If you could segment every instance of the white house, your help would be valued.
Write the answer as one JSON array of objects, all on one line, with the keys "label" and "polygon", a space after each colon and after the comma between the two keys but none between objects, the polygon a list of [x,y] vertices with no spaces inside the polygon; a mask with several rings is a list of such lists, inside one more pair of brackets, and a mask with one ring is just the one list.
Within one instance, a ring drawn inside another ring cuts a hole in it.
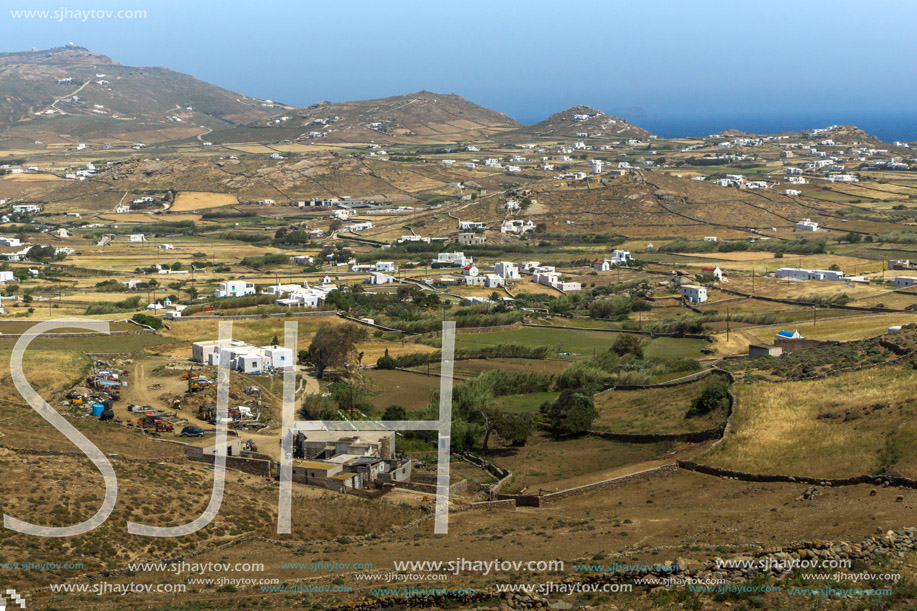
[{"label": "white house", "polygon": [[314,262],[314,258],[312,256],[304,255],[293,256],[293,262],[300,265],[310,265]]},{"label": "white house", "polygon": [[0,236],[0,245],[10,247],[18,247],[22,246],[22,242],[18,238],[10,237]]},{"label": "white house", "polygon": [[463,270],[463,275],[470,277],[475,277],[479,276],[479,269],[474,264],[470,264],[472,265],[465,266]]},{"label": "white house", "polygon": [[262,291],[263,294],[281,296],[286,294],[295,292],[304,288],[303,286],[296,284],[282,284],[278,283],[267,287]]},{"label": "white house", "polygon": [[844,279],[844,273],[840,271],[828,270],[816,270],[796,268],[780,268],[775,274],[778,279],[788,279],[800,281],[817,280],[829,280],[836,281]]},{"label": "white house", "polygon": [[917,286],[917,277],[911,276],[899,276],[894,279],[894,286],[902,288],[906,288],[914,286]]},{"label": "white house", "polygon": [[13,271],[0,271],[0,283],[10,282],[15,281],[15,277]]},{"label": "white house", "polygon": [[368,279],[365,282],[366,284],[379,285],[394,283],[396,280],[393,276],[380,272],[371,272]]},{"label": "white house", "polygon": [[220,283],[219,287],[215,292],[215,297],[218,298],[242,296],[255,294],[255,289],[254,284],[243,281],[228,281]]},{"label": "white house", "polygon": [[396,270],[395,263],[391,261],[379,261],[374,264],[374,271],[381,272],[395,272]]},{"label": "white house", "polygon": [[556,272],[535,272],[531,280],[536,283],[554,288],[563,292],[577,291],[581,290],[581,285],[577,282],[561,282],[560,275]]},{"label": "white house", "polygon": [[373,228],[373,223],[370,221],[363,222],[357,223],[347,226],[346,229],[351,232],[358,232],[367,230]]},{"label": "white house", "polygon": [[146,241],[146,236],[143,234],[130,234],[129,237],[129,242],[137,243]]},{"label": "white house", "polygon": [[502,277],[495,274],[485,274],[483,282],[485,287],[490,288],[500,288],[505,286],[505,279]]},{"label": "white house", "polygon": [[459,230],[464,231],[480,229],[485,229],[485,223],[481,222],[463,221],[459,221]]},{"label": "white house", "polygon": [[695,285],[683,285],[681,288],[681,297],[686,300],[692,303],[703,303],[707,301],[707,291],[706,287]]},{"label": "white house", "polygon": [[439,253],[436,258],[432,260],[432,267],[461,267],[463,268],[473,263],[473,257],[465,257],[464,253],[460,252],[453,252],[451,253]]},{"label": "white house", "polygon": [[792,197],[797,197],[801,195],[801,193],[799,190],[791,189],[786,189],[785,192],[786,195]]},{"label": "white house", "polygon": [[805,218],[795,224],[795,228],[798,230],[807,231],[811,231],[813,232],[818,230],[818,223],[814,222],[807,218]]},{"label": "white house", "polygon": [[517,279],[521,277],[520,271],[519,270],[515,263],[509,262],[497,262],[494,267],[494,273],[498,276],[504,279]]},{"label": "white house", "polygon": [[159,245],[159,249],[164,250],[174,250],[174,246],[172,244],[164,243]]},{"label": "white house", "polygon": [[510,219],[512,220],[505,220],[501,226],[501,233],[505,234],[510,233],[520,235],[535,229],[535,223],[529,220]]},{"label": "white house", "polygon": [[31,204],[14,204],[12,207],[12,211],[15,213],[24,214],[37,213],[41,211],[41,207],[37,205]]}]

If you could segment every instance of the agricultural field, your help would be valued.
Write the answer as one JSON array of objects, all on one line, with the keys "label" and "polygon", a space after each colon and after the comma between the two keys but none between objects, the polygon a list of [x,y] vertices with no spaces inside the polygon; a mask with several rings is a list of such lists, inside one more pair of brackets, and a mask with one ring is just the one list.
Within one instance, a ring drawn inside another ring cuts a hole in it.
[{"label": "agricultural field", "polygon": [[238,204],[238,199],[234,195],[223,193],[195,192],[190,191],[183,191],[179,193],[171,207],[171,211],[176,212],[183,212],[220,207]]}]

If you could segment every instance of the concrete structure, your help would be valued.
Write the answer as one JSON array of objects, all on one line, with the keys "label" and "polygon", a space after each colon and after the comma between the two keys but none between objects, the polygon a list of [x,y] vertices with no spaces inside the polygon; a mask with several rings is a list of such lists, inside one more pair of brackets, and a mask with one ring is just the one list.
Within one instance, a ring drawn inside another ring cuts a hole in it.
[{"label": "concrete structure", "polygon": [[749,356],[752,358],[756,358],[764,356],[770,356],[777,357],[783,355],[783,350],[781,347],[777,346],[762,344],[751,344],[749,347]]},{"label": "concrete structure", "polygon": [[911,276],[898,276],[893,280],[894,286],[901,288],[906,288],[914,286],[917,286],[917,277]]},{"label": "concrete structure", "polygon": [[480,245],[486,243],[486,238],[484,234],[468,232],[462,232],[458,234],[458,243],[461,245]]},{"label": "concrete structure", "polygon": [[814,222],[807,218],[805,218],[795,224],[795,228],[798,230],[807,231],[813,231],[813,232],[818,230],[818,223]]}]

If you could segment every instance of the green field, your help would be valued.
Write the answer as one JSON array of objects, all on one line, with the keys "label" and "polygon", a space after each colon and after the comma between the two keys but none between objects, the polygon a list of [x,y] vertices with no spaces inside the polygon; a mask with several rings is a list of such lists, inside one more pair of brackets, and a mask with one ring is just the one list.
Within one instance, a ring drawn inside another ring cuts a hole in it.
[{"label": "green field", "polygon": [[[516,344],[528,346],[547,346],[552,348],[556,353],[574,358],[581,357],[590,357],[610,349],[619,334],[610,332],[524,327],[516,330],[461,335],[457,336],[456,342],[457,348],[463,349],[502,344]],[[661,337],[649,340],[645,345],[645,352],[648,357],[667,359],[699,357],[702,348],[707,344],[704,340]]]}]

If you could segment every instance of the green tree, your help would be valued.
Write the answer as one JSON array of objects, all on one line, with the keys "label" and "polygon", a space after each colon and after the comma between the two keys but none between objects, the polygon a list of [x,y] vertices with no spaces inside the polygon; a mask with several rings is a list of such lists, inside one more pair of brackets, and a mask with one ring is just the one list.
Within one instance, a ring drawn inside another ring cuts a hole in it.
[{"label": "green tree", "polygon": [[323,378],[325,370],[330,367],[343,368],[356,365],[361,354],[357,350],[357,345],[366,339],[367,333],[366,328],[350,323],[337,325],[329,323],[321,323],[308,349],[305,361],[315,366],[319,379]]},{"label": "green tree", "polygon": [[545,402],[540,409],[544,415],[552,432],[558,436],[566,436],[583,434],[589,430],[593,422],[599,416],[591,396],[578,393],[571,389],[566,389],[553,401]]},{"label": "green tree", "polygon": [[623,333],[618,336],[613,344],[612,349],[618,356],[623,356],[630,354],[639,359],[643,359],[644,354],[642,342],[639,336],[635,334]]}]

